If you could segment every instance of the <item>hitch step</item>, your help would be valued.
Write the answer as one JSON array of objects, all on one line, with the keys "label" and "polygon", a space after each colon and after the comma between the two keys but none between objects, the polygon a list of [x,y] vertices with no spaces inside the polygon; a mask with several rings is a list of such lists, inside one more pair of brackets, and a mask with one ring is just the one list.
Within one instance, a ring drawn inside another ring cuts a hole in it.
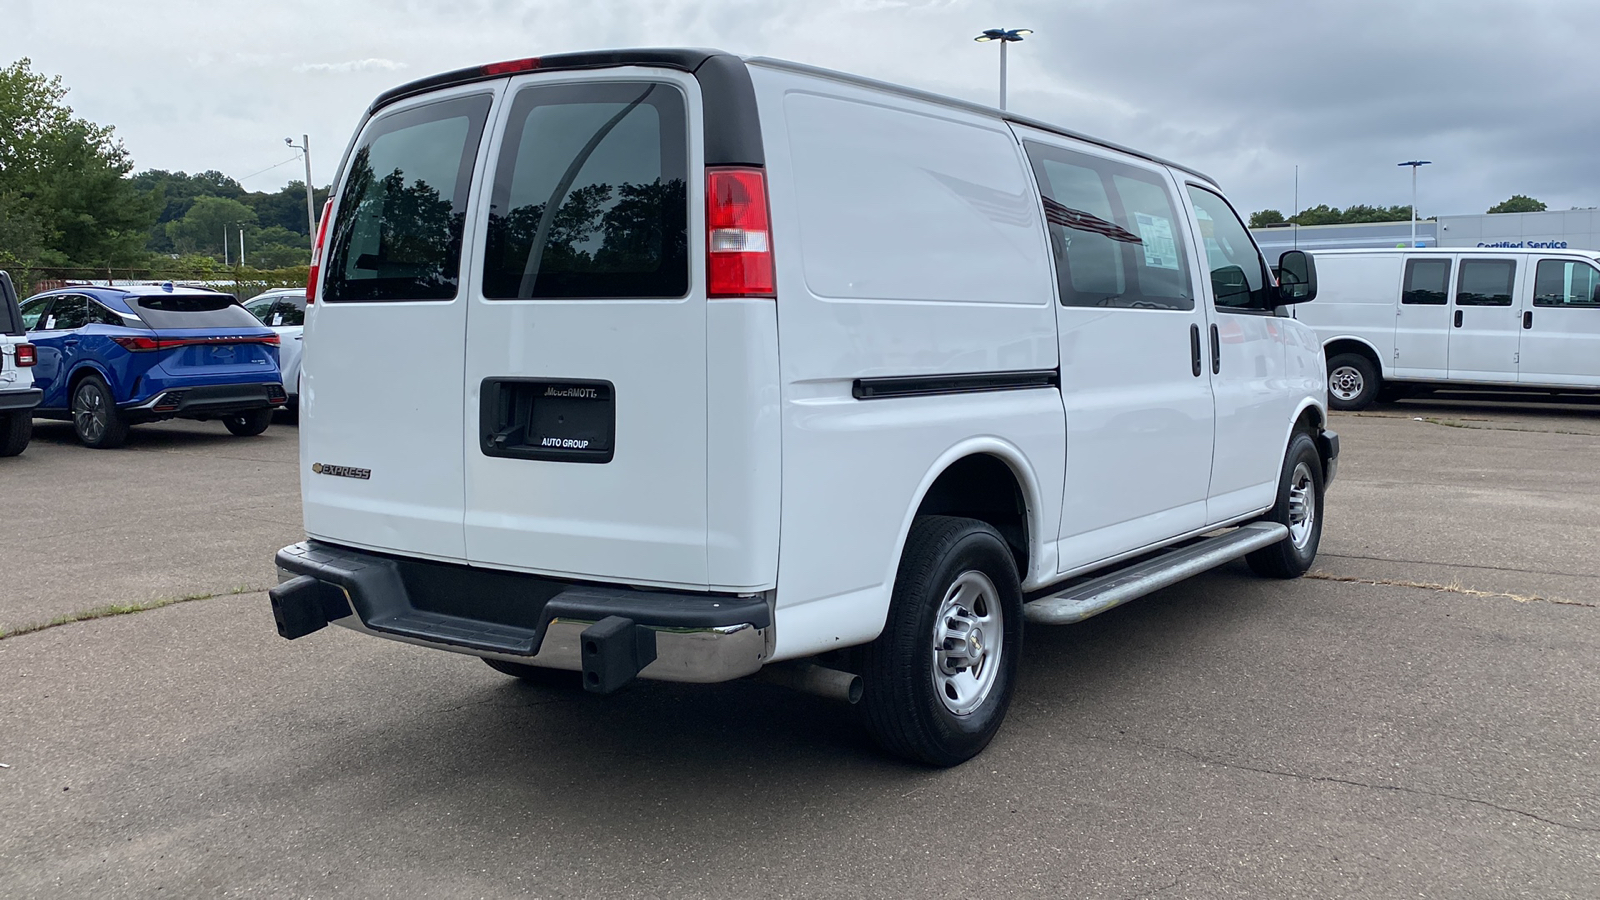
[{"label": "hitch step", "polygon": [[1221,534],[1069,587],[1057,593],[1028,602],[1024,607],[1025,620],[1041,624],[1072,624],[1274,544],[1288,537],[1288,528],[1280,523],[1254,522]]}]

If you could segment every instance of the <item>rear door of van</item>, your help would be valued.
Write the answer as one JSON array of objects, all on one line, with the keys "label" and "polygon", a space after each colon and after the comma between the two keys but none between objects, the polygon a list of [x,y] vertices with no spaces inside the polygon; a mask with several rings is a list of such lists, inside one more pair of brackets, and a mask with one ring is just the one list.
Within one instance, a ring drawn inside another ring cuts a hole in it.
[{"label": "rear door of van", "polygon": [[703,251],[704,203],[700,93],[694,76],[668,69],[626,67],[536,73],[512,79],[492,133],[477,218],[483,250],[468,281],[465,376],[456,402],[465,410],[465,439],[453,451],[465,459],[465,545],[470,561],[499,568],[644,584],[707,585],[707,308],[703,269],[692,262]]},{"label": "rear door of van", "polygon": [[482,168],[485,133],[504,80],[433,92],[382,108],[363,126],[346,161],[323,254],[318,298],[308,314],[301,420],[301,473],[306,529],[311,536],[350,545],[445,559],[464,559],[463,377],[467,318],[465,253],[475,240],[473,188]]}]

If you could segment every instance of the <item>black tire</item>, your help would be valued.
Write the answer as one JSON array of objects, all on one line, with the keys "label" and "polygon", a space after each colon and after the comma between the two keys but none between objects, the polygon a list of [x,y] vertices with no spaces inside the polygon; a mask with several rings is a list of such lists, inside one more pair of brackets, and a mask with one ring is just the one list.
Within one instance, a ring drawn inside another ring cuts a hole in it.
[{"label": "black tire", "polygon": [[1329,405],[1335,410],[1354,411],[1366,409],[1375,401],[1382,386],[1381,376],[1373,362],[1365,356],[1357,353],[1342,353],[1328,359],[1329,395]]},{"label": "black tire", "polygon": [[[1323,527],[1324,491],[1323,467],[1313,439],[1304,432],[1296,432],[1290,441],[1281,472],[1276,505],[1264,519],[1291,527],[1291,534],[1280,542],[1247,555],[1247,563],[1259,575],[1280,578],[1297,578],[1309,570],[1315,560]],[[1305,516],[1309,516],[1309,527],[1305,527]]]},{"label": "black tire", "polygon": [[222,417],[222,421],[229,432],[236,436],[247,437],[260,435],[271,425],[273,411],[270,407],[237,413],[228,414]]},{"label": "black tire", "polygon": [[[858,657],[865,690],[859,708],[867,731],[888,753],[933,766],[952,767],[980,753],[998,731],[1011,701],[1021,648],[1023,625],[1022,600],[1015,560],[1000,534],[985,522],[964,518],[929,516],[914,520],[900,562],[885,629]],[[965,625],[976,644],[948,637],[936,648],[935,635],[950,632],[952,622]],[[999,643],[980,633],[983,621],[993,627],[998,616]],[[965,709],[955,684],[974,686]],[[997,645],[1001,653],[997,665],[991,653]],[[976,658],[976,663],[964,666],[955,661]],[[952,603],[957,609],[947,616],[940,615]]]},{"label": "black tire", "polygon": [[70,402],[74,432],[82,445],[95,449],[111,449],[121,447],[126,441],[130,426],[117,409],[110,389],[98,375],[87,375],[74,387]]},{"label": "black tire", "polygon": [[0,457],[8,457],[20,455],[30,442],[32,427],[32,416],[30,410],[15,410],[7,413],[0,413]]},{"label": "black tire", "polygon": [[487,658],[483,658],[483,662],[497,671],[528,683],[553,688],[581,690],[583,686],[581,672],[550,668]]}]

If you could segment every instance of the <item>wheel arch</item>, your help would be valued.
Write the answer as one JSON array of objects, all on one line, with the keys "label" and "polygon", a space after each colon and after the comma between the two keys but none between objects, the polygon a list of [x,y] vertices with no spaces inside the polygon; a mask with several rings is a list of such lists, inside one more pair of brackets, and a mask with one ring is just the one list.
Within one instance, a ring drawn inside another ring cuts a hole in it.
[{"label": "wheel arch", "polygon": [[66,408],[70,411],[74,392],[82,381],[91,374],[96,375],[105,383],[112,393],[111,401],[115,404],[119,395],[118,385],[115,378],[105,367],[95,360],[81,360],[68,374],[65,397]]},{"label": "wheel arch", "polygon": [[1382,356],[1374,345],[1365,338],[1352,335],[1340,335],[1328,339],[1323,342],[1325,362],[1336,355],[1344,353],[1356,353],[1367,357],[1376,367],[1381,378],[1389,377]]}]

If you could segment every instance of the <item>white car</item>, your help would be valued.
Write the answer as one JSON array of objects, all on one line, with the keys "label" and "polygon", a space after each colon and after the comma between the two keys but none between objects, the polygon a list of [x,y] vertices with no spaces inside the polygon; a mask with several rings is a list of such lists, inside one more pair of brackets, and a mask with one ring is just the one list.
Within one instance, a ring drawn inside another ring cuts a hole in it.
[{"label": "white car", "polygon": [[1336,409],[1360,410],[1379,399],[1399,398],[1420,388],[1469,387],[1475,390],[1529,390],[1591,393],[1600,391],[1600,253],[1585,250],[1498,248],[1429,248],[1316,251],[1323,292],[1318,303],[1297,312],[1297,318],[1316,329],[1329,361],[1331,405]]},{"label": "white car", "polygon": [[30,442],[32,427],[32,412],[42,400],[42,391],[34,387],[32,373],[37,357],[35,347],[28,342],[13,283],[8,273],[0,270],[0,457],[14,456],[22,453]]},{"label": "white car", "polygon": [[1285,253],[1280,282],[1213,181],[1192,169],[999,110],[803,65],[692,49],[573,53],[466,69],[396,88],[374,102],[341,166],[313,256],[300,439],[305,541],[280,550],[272,604],[280,635],[293,640],[333,622],[372,635],[484,658],[495,669],[531,679],[562,669],[602,694],[636,679],[718,682],[758,673],[863,705],[868,730],[890,752],[939,766],[978,754],[1000,726],[1013,692],[1025,623],[1069,624],[1239,556],[1268,576],[1298,577],[1316,556],[1339,441],[1326,427],[1324,358],[1314,333],[1284,309],[1316,295],[1315,271],[1306,253]]},{"label": "white car", "polygon": [[306,298],[304,288],[268,290],[243,304],[245,309],[280,336],[280,366],[283,376],[283,383],[288,394],[288,403],[291,408],[298,406]]}]

